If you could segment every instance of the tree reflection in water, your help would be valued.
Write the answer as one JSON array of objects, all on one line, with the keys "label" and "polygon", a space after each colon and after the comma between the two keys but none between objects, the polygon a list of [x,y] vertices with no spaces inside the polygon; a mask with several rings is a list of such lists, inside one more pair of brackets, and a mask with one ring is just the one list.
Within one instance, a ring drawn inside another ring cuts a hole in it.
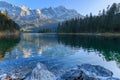
[{"label": "tree reflection in water", "polygon": [[80,35],[58,35],[58,42],[66,45],[70,45],[72,47],[80,48],[80,47],[84,49],[85,50],[89,51],[92,50],[97,51],[102,54],[103,54],[105,58],[107,61],[114,60],[118,62],[120,62],[120,37],[116,37],[110,36],[112,37],[108,36],[110,37],[106,36],[108,37],[104,36],[96,36]]},{"label": "tree reflection in water", "polygon": [[8,53],[19,43],[20,39],[20,37],[18,36],[13,35],[15,36],[10,35],[12,36],[4,36],[0,37],[0,60],[3,60],[4,59],[4,55],[6,54],[10,54]]}]

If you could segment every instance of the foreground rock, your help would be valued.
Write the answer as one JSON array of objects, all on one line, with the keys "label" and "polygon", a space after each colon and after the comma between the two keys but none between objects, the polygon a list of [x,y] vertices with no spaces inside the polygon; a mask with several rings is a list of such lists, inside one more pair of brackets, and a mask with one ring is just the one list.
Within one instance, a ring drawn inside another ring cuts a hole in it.
[{"label": "foreground rock", "polygon": [[39,63],[38,63],[36,68],[33,69],[35,70],[33,70],[29,80],[56,80],[56,78],[54,74],[53,74],[49,71],[47,69],[43,64]]},{"label": "foreground rock", "polygon": [[8,74],[2,74],[4,75],[0,75],[0,80],[24,80],[24,78],[19,78],[14,75],[9,76]]},{"label": "foreground rock", "polygon": [[113,73],[111,71],[104,68],[100,66],[96,65],[85,64],[76,66],[77,67],[74,67],[71,69],[67,71],[58,78],[56,78],[56,76],[54,74],[47,70],[47,69],[43,64],[39,63],[38,63],[36,67],[35,67],[31,73],[32,74],[28,76],[27,79],[21,78],[16,77],[15,75],[9,76],[6,74],[0,75],[0,80],[120,80],[120,79],[112,77],[113,75]]},{"label": "foreground rock", "polygon": [[110,71],[102,67],[97,65],[84,64],[80,66],[76,66],[78,67],[75,69],[80,69],[88,75],[91,75],[105,77],[112,77],[113,73]]},{"label": "foreground rock", "polygon": [[58,80],[120,80],[120,79],[114,78],[112,77],[113,73],[110,71],[102,67],[97,65],[84,64],[80,66],[77,66],[69,70],[62,75]]}]

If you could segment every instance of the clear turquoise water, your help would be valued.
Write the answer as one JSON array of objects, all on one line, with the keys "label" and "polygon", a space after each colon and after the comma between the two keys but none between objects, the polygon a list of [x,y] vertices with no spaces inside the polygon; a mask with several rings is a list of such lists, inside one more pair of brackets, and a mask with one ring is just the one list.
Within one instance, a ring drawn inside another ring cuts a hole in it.
[{"label": "clear turquoise water", "polygon": [[[95,65],[99,65],[104,67],[110,70],[114,73],[114,77],[120,78],[120,37],[110,37],[94,36],[90,36],[70,35],[65,35],[47,34],[39,34],[25,33],[27,34],[22,34],[17,43],[15,38],[15,40],[12,42],[16,44],[14,45],[6,43],[9,45],[11,45],[10,47],[2,46],[0,46],[1,50],[0,54],[5,54],[1,56],[0,67],[0,74],[5,74],[3,73],[11,74],[15,74],[19,76],[29,75],[29,74],[36,65],[39,61],[40,62],[46,65],[50,71],[52,71],[55,75],[59,75],[71,67],[78,65],[87,63]],[[6,42],[10,41],[11,40],[6,40]],[[5,48],[6,48],[3,52],[2,50]]]}]

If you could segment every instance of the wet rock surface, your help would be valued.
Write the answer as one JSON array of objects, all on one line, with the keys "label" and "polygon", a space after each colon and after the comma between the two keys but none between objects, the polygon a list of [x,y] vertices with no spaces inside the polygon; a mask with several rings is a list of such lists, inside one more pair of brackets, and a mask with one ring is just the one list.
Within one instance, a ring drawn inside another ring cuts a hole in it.
[{"label": "wet rock surface", "polygon": [[65,72],[58,80],[120,80],[120,79],[116,78],[115,78],[111,77],[114,75],[113,74],[110,70],[108,70],[102,67],[97,65],[83,64],[84,65],[77,66]]},{"label": "wet rock surface", "polygon": [[36,67],[34,68],[29,76],[30,77],[25,78],[27,79],[16,77],[18,76],[12,75],[10,76],[6,74],[0,75],[0,80],[120,80],[120,79],[112,77],[113,75],[113,73],[109,70],[97,65],[84,64],[76,66],[70,69],[57,78],[53,73],[48,70],[47,69],[43,64],[39,63],[38,63]]},{"label": "wet rock surface", "polygon": [[31,75],[28,80],[56,80],[56,76],[51,72],[47,70],[47,69],[43,64],[39,63],[38,63],[36,67],[37,68],[34,68]]},{"label": "wet rock surface", "polygon": [[4,75],[0,75],[0,80],[24,80],[26,78],[18,78],[18,77],[13,75],[9,76],[8,74],[2,74]]},{"label": "wet rock surface", "polygon": [[104,68],[98,65],[92,65],[88,64],[84,64],[80,66],[78,66],[78,69],[84,70],[83,71],[88,73],[92,75],[92,74],[97,76],[106,77],[111,77],[113,74],[111,71]]}]

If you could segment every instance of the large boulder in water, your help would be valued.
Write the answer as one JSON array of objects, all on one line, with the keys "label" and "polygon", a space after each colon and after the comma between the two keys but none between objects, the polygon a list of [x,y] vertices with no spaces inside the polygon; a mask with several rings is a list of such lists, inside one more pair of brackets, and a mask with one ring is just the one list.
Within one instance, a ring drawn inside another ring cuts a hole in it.
[{"label": "large boulder in water", "polygon": [[105,68],[98,65],[92,65],[88,64],[84,64],[80,66],[78,66],[78,69],[80,69],[85,72],[89,74],[87,75],[92,75],[104,77],[111,77],[113,74],[110,70],[106,69]]},{"label": "large boulder in water", "polygon": [[100,80],[94,77],[90,77],[87,75],[81,70],[76,69],[72,69],[66,72],[66,73],[62,75],[60,79],[57,80]]},{"label": "large boulder in water", "polygon": [[71,69],[65,72],[58,80],[120,80],[120,79],[114,78],[112,77],[113,73],[109,70],[106,69],[102,67],[97,65],[84,64],[79,66],[74,67]]},{"label": "large boulder in water", "polygon": [[56,80],[56,78],[54,74],[47,70],[47,69],[43,64],[39,63],[38,63],[36,67],[37,68],[34,68],[30,77],[30,80]]},{"label": "large boulder in water", "polygon": [[85,64],[76,66],[71,69],[67,71],[62,75],[61,74],[60,78],[56,78],[56,76],[51,72],[47,70],[47,69],[43,64],[39,63],[37,65],[33,70],[29,78],[28,76],[27,79],[21,78],[16,77],[14,74],[9,76],[6,74],[0,75],[0,80],[120,80],[120,79],[116,78],[114,78],[112,77],[113,73],[111,71],[104,68],[100,66],[96,65]]}]

